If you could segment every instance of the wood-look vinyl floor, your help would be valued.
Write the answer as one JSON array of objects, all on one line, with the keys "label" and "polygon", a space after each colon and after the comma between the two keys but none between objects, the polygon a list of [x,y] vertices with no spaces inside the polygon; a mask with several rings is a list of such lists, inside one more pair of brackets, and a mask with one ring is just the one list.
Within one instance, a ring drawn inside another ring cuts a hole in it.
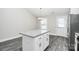
[{"label": "wood-look vinyl floor", "polygon": [[45,50],[48,51],[68,51],[68,42],[67,41],[68,39],[64,37],[56,36],[50,36],[49,39],[49,47]]}]

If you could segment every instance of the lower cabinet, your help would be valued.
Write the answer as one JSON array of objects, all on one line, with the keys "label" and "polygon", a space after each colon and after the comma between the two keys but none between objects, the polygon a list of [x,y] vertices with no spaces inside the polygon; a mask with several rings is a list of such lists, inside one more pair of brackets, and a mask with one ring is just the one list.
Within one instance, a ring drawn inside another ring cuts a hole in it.
[{"label": "lower cabinet", "polygon": [[46,33],[44,34],[43,34],[37,37],[33,38],[25,36],[23,38],[23,50],[26,51],[43,51],[48,47],[49,43],[49,35],[50,34]]},{"label": "lower cabinet", "polygon": [[42,50],[42,38],[40,37],[36,38],[35,39],[34,48],[37,52],[37,50],[40,51]]},{"label": "lower cabinet", "polygon": [[46,49],[46,48],[49,44],[49,34],[48,33],[44,35],[44,41],[43,39],[44,44],[44,48],[42,49]]}]

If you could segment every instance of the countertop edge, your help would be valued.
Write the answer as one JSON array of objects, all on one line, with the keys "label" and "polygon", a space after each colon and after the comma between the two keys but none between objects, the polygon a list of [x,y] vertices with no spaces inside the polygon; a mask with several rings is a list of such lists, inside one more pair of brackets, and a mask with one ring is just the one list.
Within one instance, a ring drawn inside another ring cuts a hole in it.
[{"label": "countertop edge", "polygon": [[20,33],[19,34],[26,36],[33,38],[35,38],[39,36],[49,32],[48,30],[47,32],[45,32],[35,36],[31,36],[26,34]]}]

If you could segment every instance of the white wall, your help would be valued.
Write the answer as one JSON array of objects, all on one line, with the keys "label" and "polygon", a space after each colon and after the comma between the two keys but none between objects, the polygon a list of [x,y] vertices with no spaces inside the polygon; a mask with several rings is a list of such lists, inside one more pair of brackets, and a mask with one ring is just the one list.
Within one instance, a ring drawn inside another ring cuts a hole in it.
[{"label": "white wall", "polygon": [[56,16],[53,14],[47,17],[47,25],[48,29],[50,32],[50,34],[55,34],[56,26]]},{"label": "white wall", "polygon": [[22,9],[16,8],[0,8],[0,40],[1,40],[11,37],[16,36],[21,32],[25,32],[29,30],[36,29],[36,18],[34,17],[30,14],[24,9],[20,8]]},{"label": "white wall", "polygon": [[[52,35],[65,36],[67,36],[67,25],[66,27],[62,29],[63,28],[58,29],[57,26],[56,22],[57,24],[56,19],[57,17],[66,16],[68,15],[66,14],[53,14],[47,17],[48,21],[48,30],[49,30],[51,35]],[[66,21],[67,21],[67,20],[66,19]],[[61,31],[63,32],[60,32]],[[59,32],[59,33],[58,34],[58,32]]]}]

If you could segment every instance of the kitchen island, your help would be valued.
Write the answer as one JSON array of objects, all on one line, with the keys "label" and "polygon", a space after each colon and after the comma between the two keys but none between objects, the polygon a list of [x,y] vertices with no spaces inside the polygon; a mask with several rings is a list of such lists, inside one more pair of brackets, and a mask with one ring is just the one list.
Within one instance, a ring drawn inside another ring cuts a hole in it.
[{"label": "kitchen island", "polygon": [[49,43],[49,34],[47,30],[31,30],[33,31],[23,32],[19,33],[23,36],[22,47],[23,45],[23,51],[43,51],[48,47]]}]

